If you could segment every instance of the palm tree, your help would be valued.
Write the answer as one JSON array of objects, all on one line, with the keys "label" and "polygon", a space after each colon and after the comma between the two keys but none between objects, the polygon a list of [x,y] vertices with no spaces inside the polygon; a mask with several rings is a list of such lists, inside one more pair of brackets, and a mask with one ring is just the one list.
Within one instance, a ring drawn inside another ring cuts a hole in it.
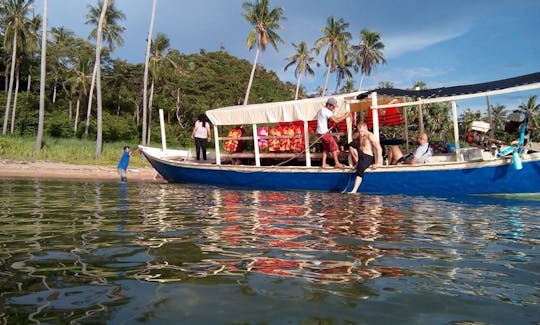
[{"label": "palm tree", "polygon": [[331,15],[327,20],[327,26],[322,29],[323,35],[322,37],[316,40],[315,45],[318,54],[322,47],[327,46],[327,50],[325,56],[325,63],[328,67],[326,72],[325,83],[322,92],[323,97],[326,93],[330,73],[334,71],[336,66],[336,62],[340,56],[344,56],[349,49],[349,42],[352,36],[345,30],[349,27],[349,23],[345,22],[344,19],[335,20]]},{"label": "palm tree", "polygon": [[71,93],[76,95],[77,97],[75,115],[73,127],[73,133],[76,134],[78,128],[78,124],[80,115],[80,105],[83,98],[87,93],[88,84],[91,78],[92,60],[92,56],[87,49],[81,46],[75,51],[77,54],[75,61],[72,68],[72,72],[73,76],[68,79],[67,82],[70,85]]},{"label": "palm tree", "polygon": [[47,37],[47,21],[48,1],[44,0],[43,7],[43,15],[42,32],[41,47],[40,86],[39,113],[38,125],[38,129],[36,138],[36,142],[34,148],[36,150],[40,150],[42,145],[43,133],[44,118],[45,104],[45,89],[46,67],[46,59]]},{"label": "palm tree", "polygon": [[[529,121],[529,129],[534,130],[536,130],[539,126],[540,103],[538,104],[536,103],[537,95],[534,95],[529,97],[527,104],[522,103],[519,106],[520,109],[526,111],[528,115]],[[533,140],[533,137],[531,136],[531,140]]]},{"label": "palm tree", "polygon": [[246,43],[250,51],[254,47],[256,47],[256,52],[244,100],[244,105],[247,105],[257,63],[259,54],[260,52],[265,50],[267,44],[270,43],[277,51],[278,49],[277,42],[285,43],[275,30],[282,28],[280,21],[285,20],[283,8],[278,7],[270,10],[268,0],[255,0],[255,3],[244,2],[242,6],[245,12],[243,14],[244,18],[253,26],[253,28],[248,35]]},{"label": "palm tree", "polygon": [[505,105],[498,104],[496,105],[491,107],[491,114],[493,122],[492,126],[493,130],[491,130],[490,135],[491,133],[493,137],[498,137],[499,133],[504,132],[504,128],[506,121],[507,114]]},{"label": "palm tree", "polygon": [[342,93],[350,93],[354,91],[354,81],[351,79],[347,80],[346,79],[344,86],[340,88],[339,92]]},{"label": "palm tree", "polygon": [[369,76],[376,64],[385,64],[386,62],[382,52],[385,46],[380,40],[382,36],[377,32],[364,29],[360,33],[361,40],[359,45],[353,47],[353,49],[356,53],[356,63],[359,67],[361,72],[361,78],[358,91],[361,91],[363,80],[366,75]]},{"label": "palm tree", "polygon": [[67,61],[69,57],[69,53],[70,49],[66,46],[75,36],[74,32],[64,27],[52,27],[50,33],[52,37],[50,47],[52,51],[49,55],[51,58],[52,64],[51,66],[54,71],[53,96],[52,101],[53,105],[56,101],[58,82],[58,77],[61,71],[59,70],[63,67],[67,65]]},{"label": "palm tree", "polygon": [[347,81],[352,80],[353,77],[350,68],[353,67],[353,61],[351,57],[350,56],[350,52],[344,55],[340,56],[337,57],[336,64],[336,88],[335,92],[337,93],[338,90],[341,84],[342,80],[346,79]]},{"label": "palm tree", "polygon": [[295,100],[297,100],[300,86],[302,74],[314,76],[314,71],[311,65],[313,64],[317,64],[312,54],[316,49],[308,49],[307,42],[303,41],[298,44],[292,43],[292,46],[296,49],[296,53],[285,59],[289,61],[288,62],[284,69],[286,71],[291,65],[296,65],[295,72],[295,77],[297,78],[297,82],[295,96]]},{"label": "palm tree", "polygon": [[[112,52],[115,48],[115,43],[122,47],[123,41],[121,34],[125,29],[125,28],[119,26],[117,22],[125,19],[125,15],[114,6],[114,0],[108,0],[103,2],[98,0],[98,3],[94,6],[88,5],[89,11],[87,15],[87,24],[95,24],[97,27],[91,31],[90,38],[96,38],[96,44],[98,36],[108,44],[108,49]],[[87,110],[87,116],[85,130],[85,135],[89,134],[88,133],[91,112],[92,102],[94,87],[96,80],[96,74],[101,65],[101,62],[95,62],[90,91]],[[99,24],[105,3],[108,3],[103,17],[102,34],[98,33]]]},{"label": "palm tree", "polygon": [[[24,0],[4,0],[3,2],[2,11],[3,21],[5,25],[4,40],[4,47],[7,48],[11,47],[12,53],[10,67],[10,76],[8,90],[2,134],[6,135],[9,117],[11,100],[11,95],[13,88],[13,81],[15,77],[15,69],[17,58],[17,51],[19,47],[19,42],[24,45],[26,41],[27,35],[28,27],[31,22],[26,16],[33,7],[33,0],[28,0],[28,3]],[[8,43],[10,39],[12,43]]]},{"label": "palm tree", "polygon": [[153,99],[155,84],[158,79],[161,70],[167,65],[176,68],[176,63],[172,59],[167,56],[163,55],[165,51],[169,48],[170,44],[170,40],[166,35],[162,33],[158,33],[155,38],[151,45],[151,52],[152,56],[150,58],[150,68],[152,79],[150,89],[150,95],[148,103],[148,131],[146,143],[150,143],[150,131]]},{"label": "palm tree", "polygon": [[102,146],[102,109],[101,86],[101,69],[100,65],[101,59],[101,52],[103,29],[105,22],[106,13],[109,6],[109,0],[104,0],[103,5],[98,23],[97,32],[95,58],[95,67],[97,67],[95,70],[96,90],[97,112],[97,126],[96,149],[95,155],[97,159],[101,156]]},{"label": "palm tree", "polygon": [[153,0],[153,5],[152,7],[150,24],[147,39],[147,46],[146,51],[144,71],[143,82],[143,106],[142,129],[142,139],[141,143],[146,146],[147,136],[147,125],[148,89],[148,84],[149,62],[152,36],[154,23],[156,6],[157,0]]}]

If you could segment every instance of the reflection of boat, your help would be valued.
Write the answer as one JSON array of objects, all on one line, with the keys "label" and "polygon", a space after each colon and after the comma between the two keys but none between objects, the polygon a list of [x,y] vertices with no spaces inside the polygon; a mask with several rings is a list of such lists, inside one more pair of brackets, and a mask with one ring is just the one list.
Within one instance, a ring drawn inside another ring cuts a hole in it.
[{"label": "reflection of boat", "polygon": [[[142,152],[155,169],[169,182],[185,182],[253,189],[344,191],[352,188],[355,176],[353,169],[323,169],[315,165],[321,154],[313,151],[313,142],[309,135],[309,122],[314,120],[317,112],[328,98],[316,98],[304,100],[228,107],[206,111],[213,125],[216,142],[214,158],[206,163],[199,163],[190,157],[189,151],[142,147]],[[360,190],[364,192],[387,194],[397,193],[446,195],[473,194],[538,193],[540,178],[540,154],[527,147],[523,136],[526,118],[522,123],[519,145],[504,147],[500,154],[493,154],[480,148],[459,148],[459,142],[456,105],[457,100],[496,95],[540,88],[540,72],[529,75],[481,84],[415,91],[409,91],[393,89],[382,89],[367,93],[355,93],[335,96],[340,108],[353,112],[371,109],[371,116],[374,134],[379,137],[379,111],[388,109],[394,113],[396,108],[446,102],[451,102],[454,127],[454,141],[457,145],[454,153],[436,154],[428,163],[421,165],[382,166],[375,170],[368,170]],[[270,125],[289,123],[296,125],[303,122],[303,132],[285,135],[280,138],[303,140],[304,150],[299,152],[267,152],[259,149],[259,128]],[[249,134],[236,139],[242,141],[251,141],[252,152],[223,153],[220,144],[231,137],[219,137],[219,129],[236,125],[250,126],[253,130]],[[347,124],[346,136],[349,142],[352,138],[352,127],[350,119]],[[241,159],[245,161],[243,165],[227,164]]]}]

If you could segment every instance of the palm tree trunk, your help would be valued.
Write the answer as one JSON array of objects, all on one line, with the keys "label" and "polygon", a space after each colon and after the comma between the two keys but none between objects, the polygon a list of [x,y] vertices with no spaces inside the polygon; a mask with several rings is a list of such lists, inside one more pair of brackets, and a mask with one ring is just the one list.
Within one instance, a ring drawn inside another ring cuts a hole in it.
[{"label": "palm tree trunk", "polygon": [[360,92],[362,89],[363,82],[365,75],[366,74],[362,73],[361,76],[360,82],[358,90]]},{"label": "palm tree trunk", "polygon": [[152,37],[155,16],[155,12],[157,0],[153,0],[150,24],[147,39],[147,44],[145,61],[143,81],[143,97],[142,132],[142,144],[146,146],[147,134],[147,126],[149,122],[147,120],[148,95],[148,76],[149,64],[150,52]]},{"label": "palm tree trunk", "polygon": [[96,149],[95,155],[97,159],[101,156],[102,148],[102,111],[101,76],[101,70],[100,66],[101,56],[101,48],[103,33],[103,26],[107,9],[109,5],[109,0],[104,0],[100,18],[98,26],[96,42],[96,57],[95,62],[97,63],[96,76],[96,91],[97,113],[97,126]]},{"label": "palm tree trunk", "polygon": [[17,69],[16,78],[16,82],[14,94],[14,99],[11,117],[11,122],[10,133],[13,134],[14,130],[15,120],[17,104],[18,96],[18,91],[20,83],[19,72]]},{"label": "palm tree trunk", "polygon": [[297,82],[296,90],[295,95],[295,100],[299,99],[298,98],[299,91],[301,80],[302,74],[299,74],[299,76]]},{"label": "palm tree trunk", "polygon": [[6,94],[8,91],[8,73],[10,66],[11,65],[6,64],[5,69],[4,75],[5,77],[5,85],[4,90]]},{"label": "palm tree trunk", "polygon": [[81,97],[79,93],[77,100],[76,107],[76,109],[74,123],[73,134],[75,135],[77,131],[79,118],[80,102]]},{"label": "palm tree trunk", "polygon": [[326,73],[325,82],[323,90],[322,96],[325,96],[326,95],[327,87],[329,79],[331,67],[331,65],[329,65]]},{"label": "palm tree trunk", "polygon": [[250,91],[252,84],[257,63],[259,54],[260,52],[259,46],[257,46],[254,60],[250,76],[243,104],[247,106],[248,102]]},{"label": "palm tree trunk", "polygon": [[56,102],[57,92],[57,81],[55,76],[55,78],[53,88],[53,92],[52,103],[54,104]]},{"label": "palm tree trunk", "polygon": [[47,28],[47,19],[48,1],[44,0],[43,7],[43,20],[42,33],[41,46],[40,79],[40,90],[39,109],[38,132],[37,130],[36,142],[34,148],[36,150],[40,150],[42,145],[43,133],[44,120],[45,102],[45,88],[46,66]]},{"label": "palm tree trunk", "polygon": [[70,96],[68,106],[68,121],[71,121],[72,120],[73,108],[73,100],[72,96]]},{"label": "palm tree trunk", "polygon": [[150,95],[148,103],[148,120],[147,135],[147,139],[146,144],[150,144],[151,135],[151,131],[152,111],[153,101],[154,89],[155,81],[153,78],[152,81],[150,89]]},{"label": "palm tree trunk", "polygon": [[92,102],[93,98],[93,94],[95,86],[96,74],[98,64],[99,63],[95,62],[94,67],[89,95],[88,96],[88,102],[86,119],[85,130],[84,135],[87,136],[89,131],[89,126],[91,115]]},{"label": "palm tree trunk", "polygon": [[27,77],[28,78],[27,83],[27,97],[30,93],[31,83],[31,74],[29,73]]},{"label": "palm tree trunk", "polygon": [[2,135],[6,135],[7,131],[7,127],[9,119],[10,108],[11,100],[11,95],[13,88],[13,83],[15,72],[16,51],[17,45],[17,33],[14,33],[12,46],[13,46],[11,62],[10,76],[9,83],[5,112]]}]

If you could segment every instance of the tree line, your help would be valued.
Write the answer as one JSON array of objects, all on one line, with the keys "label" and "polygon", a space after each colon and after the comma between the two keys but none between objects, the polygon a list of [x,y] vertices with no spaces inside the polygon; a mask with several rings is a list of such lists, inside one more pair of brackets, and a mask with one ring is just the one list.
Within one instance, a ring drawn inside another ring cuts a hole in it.
[{"label": "tree line", "polygon": [[[34,0],[3,0],[0,5],[0,37],[4,45],[0,53],[0,68],[4,75],[4,92],[0,98],[6,101],[1,135],[15,134],[36,136],[36,150],[41,149],[43,133],[55,137],[87,137],[96,139],[96,158],[101,154],[102,141],[129,140],[139,139],[140,144],[149,144],[159,136],[156,110],[161,109],[165,112],[167,132],[181,145],[187,144],[192,125],[198,114],[212,108],[234,105],[295,99],[309,97],[301,85],[302,77],[314,74],[313,66],[320,66],[317,57],[322,54],[326,68],[324,85],[318,88],[316,95],[327,95],[328,80],[332,74],[336,79],[335,94],[361,89],[364,78],[372,73],[377,65],[386,63],[381,35],[377,32],[366,29],[361,31],[359,44],[351,44],[352,34],[348,31],[349,23],[330,16],[312,48],[303,40],[292,44],[296,52],[287,57],[284,70],[294,67],[296,84],[281,82],[274,71],[268,71],[256,62],[269,44],[277,50],[284,41],[278,33],[286,19],[283,8],[271,8],[268,0],[245,2],[242,6],[242,15],[253,27],[248,33],[246,45],[249,50],[256,50],[253,63],[232,56],[223,48],[212,53],[202,49],[197,54],[186,54],[170,47],[170,41],[166,34],[159,32],[153,37],[153,23],[157,0],[152,0],[152,9],[144,63],[130,63],[120,58],[112,58],[111,53],[123,44],[122,34],[125,30],[121,23],[126,17],[115,5],[114,0],[104,0],[88,6],[85,23],[94,27],[86,39],[63,27],[47,28],[47,0],[43,1],[43,15],[34,14]],[[443,121],[442,112],[427,110],[427,124],[439,129],[450,128]],[[360,72],[359,88],[354,85],[354,74]],[[496,119],[505,114],[503,109],[494,115]],[[538,112],[538,107],[533,100],[532,111]],[[40,80],[39,88],[33,81]],[[380,86],[391,86],[390,82]]]}]

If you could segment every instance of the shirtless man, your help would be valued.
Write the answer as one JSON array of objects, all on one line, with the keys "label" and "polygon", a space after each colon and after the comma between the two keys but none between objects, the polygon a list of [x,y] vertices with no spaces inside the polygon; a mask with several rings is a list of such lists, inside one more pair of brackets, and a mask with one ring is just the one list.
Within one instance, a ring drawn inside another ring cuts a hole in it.
[{"label": "shirtless man", "polygon": [[357,125],[358,131],[358,141],[354,141],[350,143],[350,151],[356,166],[356,176],[354,186],[350,193],[356,193],[362,182],[365,170],[371,166],[372,169],[376,169],[378,165],[380,165],[382,161],[382,149],[379,142],[376,139],[373,133],[369,132],[366,123],[360,123]]}]

